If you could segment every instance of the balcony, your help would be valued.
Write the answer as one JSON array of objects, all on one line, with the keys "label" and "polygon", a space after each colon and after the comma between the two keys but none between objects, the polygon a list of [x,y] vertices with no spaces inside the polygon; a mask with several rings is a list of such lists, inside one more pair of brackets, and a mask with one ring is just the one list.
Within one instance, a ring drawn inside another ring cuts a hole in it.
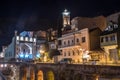
[{"label": "balcony", "polygon": [[59,50],[67,48],[78,47],[82,46],[79,44],[81,43],[75,43],[75,44],[63,45],[59,45],[58,48]]},{"label": "balcony", "polygon": [[108,42],[101,42],[101,46],[105,46],[116,45],[118,44],[117,41],[110,41]]}]

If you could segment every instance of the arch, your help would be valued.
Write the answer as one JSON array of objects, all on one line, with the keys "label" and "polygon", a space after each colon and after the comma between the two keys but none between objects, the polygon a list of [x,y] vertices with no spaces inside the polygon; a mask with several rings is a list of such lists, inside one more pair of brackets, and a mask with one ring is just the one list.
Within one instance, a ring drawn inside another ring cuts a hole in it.
[{"label": "arch", "polygon": [[21,80],[27,80],[27,68],[23,67],[21,75],[22,75],[21,79],[22,78]]},{"label": "arch", "polygon": [[47,74],[47,80],[54,80],[54,75],[53,71],[48,71]]},{"label": "arch", "polygon": [[33,69],[31,69],[30,72],[30,80],[35,80],[35,73]]},{"label": "arch", "polygon": [[37,76],[37,80],[43,80],[44,76],[43,78],[44,74],[43,76],[43,71],[39,70]]},{"label": "arch", "polygon": [[83,74],[77,74],[74,76],[74,80],[83,80],[82,75]]}]

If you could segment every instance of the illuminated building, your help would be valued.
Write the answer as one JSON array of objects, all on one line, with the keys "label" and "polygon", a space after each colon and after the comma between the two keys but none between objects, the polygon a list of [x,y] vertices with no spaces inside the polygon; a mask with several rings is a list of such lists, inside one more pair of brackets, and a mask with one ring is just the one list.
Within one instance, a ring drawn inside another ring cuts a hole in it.
[{"label": "illuminated building", "polygon": [[[61,60],[63,58],[72,58],[73,62],[79,63],[77,62],[83,62],[84,58],[87,58],[87,60],[90,60],[91,58],[89,54],[90,53],[98,49],[100,49],[100,42],[99,42],[101,30],[103,30],[106,25],[106,19],[102,16],[97,17],[93,18],[80,17],[76,17],[72,19],[71,24],[69,22],[70,18],[70,14],[68,11],[68,14],[66,9],[63,13],[63,22],[62,35],[59,39],[58,37],[58,50],[62,53],[60,54],[62,55],[58,56],[58,60]],[[66,23],[66,22],[68,22],[67,26]],[[67,16],[66,14],[67,12]],[[69,21],[66,21],[67,20]],[[99,51],[98,52],[99,54]]]},{"label": "illuminated building", "polygon": [[33,32],[29,31],[24,31],[21,33],[19,34],[21,35],[17,35],[17,31],[15,31],[15,35],[12,40],[12,42],[7,48],[5,51],[5,60],[17,59],[24,60],[31,60],[35,57],[36,53],[36,39],[33,35]]},{"label": "illuminated building", "polygon": [[67,27],[65,26],[70,25],[70,12],[66,11],[68,10],[66,8],[63,13],[63,27]]},{"label": "illuminated building", "polygon": [[102,49],[105,51],[106,58],[106,62],[109,63],[118,63],[120,59],[120,37],[119,39],[120,33],[120,29],[118,25],[118,24],[115,23],[111,21],[112,22],[109,22],[107,27],[106,28],[101,34],[100,39],[100,43],[102,44],[100,44]]}]

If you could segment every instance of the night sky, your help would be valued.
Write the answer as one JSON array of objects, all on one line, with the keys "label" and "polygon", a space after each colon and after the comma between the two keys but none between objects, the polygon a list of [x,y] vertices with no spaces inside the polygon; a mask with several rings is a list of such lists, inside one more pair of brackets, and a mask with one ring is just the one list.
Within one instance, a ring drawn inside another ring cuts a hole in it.
[{"label": "night sky", "polygon": [[63,13],[64,9],[68,9],[71,13],[71,19],[74,17],[79,16],[92,17],[100,15],[102,15],[106,16],[113,13],[118,12],[120,11],[120,7],[119,0],[22,0],[2,0],[4,1],[0,1],[0,47],[3,45],[9,44],[10,43],[12,38],[14,34],[15,29],[16,30],[19,32],[23,31],[24,30],[45,30],[48,28],[52,27],[56,29],[58,25],[60,25],[62,21],[62,11]]}]

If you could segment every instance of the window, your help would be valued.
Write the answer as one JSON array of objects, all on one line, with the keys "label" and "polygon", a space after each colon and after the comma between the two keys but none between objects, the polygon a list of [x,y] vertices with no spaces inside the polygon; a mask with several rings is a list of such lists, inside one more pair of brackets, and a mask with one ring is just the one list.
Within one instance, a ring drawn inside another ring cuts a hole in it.
[{"label": "window", "polygon": [[78,44],[79,40],[78,37],[76,41]]},{"label": "window", "polygon": [[72,42],[73,44],[73,39]]},{"label": "window", "polygon": [[110,38],[111,41],[115,41],[115,35],[112,35]]},{"label": "window", "polygon": [[68,39],[68,45],[70,45],[70,41]]},{"label": "window", "polygon": [[68,56],[70,56],[70,52],[68,52]]},{"label": "window", "polygon": [[108,42],[108,37],[105,37],[105,41]]},{"label": "window", "polygon": [[84,36],[83,38],[82,36],[82,42],[85,42],[86,41]]},{"label": "window", "polygon": [[64,40],[64,45],[66,45],[66,42]]},{"label": "window", "polygon": [[73,50],[73,52],[73,57],[75,54]]},{"label": "window", "polygon": [[101,37],[101,42],[103,42],[104,38],[105,37]]}]

